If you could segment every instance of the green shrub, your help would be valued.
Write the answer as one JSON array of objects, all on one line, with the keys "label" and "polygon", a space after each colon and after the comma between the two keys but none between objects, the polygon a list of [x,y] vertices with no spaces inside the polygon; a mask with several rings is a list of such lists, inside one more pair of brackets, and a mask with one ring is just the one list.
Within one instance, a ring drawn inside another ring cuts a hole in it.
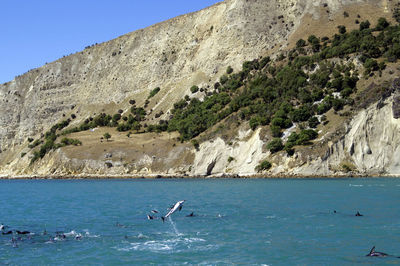
[{"label": "green shrub", "polygon": [[317,114],[323,114],[330,110],[332,106],[331,105],[331,104],[325,101],[322,102],[322,103],[318,105],[317,110]]},{"label": "green shrub", "polygon": [[366,21],[364,21],[360,23],[360,28],[359,26],[360,31],[367,29],[369,29],[370,25],[370,23],[367,19]]},{"label": "green shrub", "polygon": [[190,89],[191,92],[194,93],[198,92],[199,91],[199,87],[195,85],[193,85]]},{"label": "green shrub", "polygon": [[256,118],[258,117],[252,117],[249,122],[250,128],[253,130],[255,130],[260,124],[258,119]]},{"label": "green shrub", "polygon": [[321,48],[319,37],[318,39],[315,35],[311,35],[308,37],[308,41],[311,45],[314,52],[318,52],[320,50],[320,46]]},{"label": "green shrub", "polygon": [[311,129],[306,129],[304,130],[303,130],[299,133],[296,141],[296,145],[307,145],[311,142],[310,141],[315,139],[318,135],[318,134],[315,130]]},{"label": "green shrub", "polygon": [[111,137],[111,135],[107,132],[105,133],[104,133],[103,137],[108,141]]},{"label": "green shrub", "polygon": [[280,137],[282,133],[281,132],[281,127],[273,125],[271,125],[270,128],[271,132],[273,137]]},{"label": "green shrub", "polygon": [[320,123],[317,117],[316,116],[312,116],[314,117],[309,118],[308,123],[309,127],[312,128],[316,128],[319,124]]},{"label": "green shrub", "polygon": [[60,142],[63,146],[74,145],[74,146],[78,146],[82,145],[82,142],[80,140],[76,139],[67,138],[63,138]]},{"label": "green shrub", "polygon": [[352,169],[351,165],[347,164],[348,163],[343,163],[342,166],[342,168],[344,172],[348,172],[352,171]]},{"label": "green shrub", "polygon": [[121,114],[119,113],[115,114],[114,114],[112,118],[113,119],[111,120],[116,122],[120,120],[121,118]]},{"label": "green shrub", "polygon": [[267,148],[272,152],[270,153],[275,153],[282,150],[284,146],[283,147],[282,140],[279,138],[274,138],[272,141],[267,144]]},{"label": "green shrub", "polygon": [[224,85],[228,80],[229,79],[228,76],[224,75],[220,77],[220,84]]},{"label": "green shrub", "polygon": [[299,39],[296,43],[296,47],[299,48],[304,47],[306,45],[306,41],[302,40],[304,39]]},{"label": "green shrub", "polygon": [[194,139],[190,141],[192,142],[192,144],[197,151],[199,151],[199,144],[198,140]]},{"label": "green shrub", "polygon": [[378,19],[378,24],[377,22],[376,30],[377,30],[381,31],[385,29],[390,25],[388,21],[384,18],[382,17]]},{"label": "green shrub", "polygon": [[230,66],[229,65],[226,71],[226,72],[228,75],[232,73],[233,72],[233,68]]},{"label": "green shrub", "polygon": [[152,98],[153,97],[160,91],[160,87],[157,87],[153,89],[150,93],[148,97],[148,99]]},{"label": "green shrub", "polygon": [[341,25],[337,27],[340,34],[342,34],[346,33],[346,27],[342,25]]},{"label": "green shrub", "polygon": [[271,60],[269,56],[265,57],[263,57],[260,61],[259,66],[260,64],[260,69],[264,68]]},{"label": "green shrub", "polygon": [[291,117],[293,122],[298,122],[307,121],[313,114],[313,110],[312,112],[311,106],[307,105],[303,105],[298,108],[291,111],[290,115]]},{"label": "green shrub", "polygon": [[337,111],[342,110],[345,104],[344,100],[342,99],[334,98],[332,101],[332,105],[334,110]]},{"label": "green shrub", "polygon": [[43,141],[39,139],[37,141],[36,139],[33,143],[28,145],[29,148],[32,149],[37,146],[43,143]]},{"label": "green shrub", "polygon": [[393,17],[399,24],[400,22],[400,8],[395,8],[393,13]]},{"label": "green shrub", "polygon": [[272,167],[271,163],[266,160],[262,161],[258,166],[256,166],[255,170],[258,172],[260,172],[268,170]]},{"label": "green shrub", "polygon": [[235,158],[230,156],[228,158],[228,163],[230,163],[235,160]]},{"label": "green shrub", "polygon": [[371,72],[371,71],[375,71],[379,69],[379,67],[377,61],[371,58],[369,58],[365,61],[364,66],[366,68],[366,72],[367,74]]}]

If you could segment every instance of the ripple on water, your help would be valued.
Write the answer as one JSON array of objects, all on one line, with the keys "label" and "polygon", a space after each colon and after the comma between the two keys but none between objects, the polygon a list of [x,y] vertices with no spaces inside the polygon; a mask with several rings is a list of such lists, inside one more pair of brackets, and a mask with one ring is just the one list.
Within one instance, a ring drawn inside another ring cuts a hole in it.
[{"label": "ripple on water", "polygon": [[148,251],[157,253],[170,252],[182,252],[187,250],[191,250],[193,249],[198,251],[205,250],[211,250],[215,248],[215,245],[202,245],[200,244],[206,242],[206,240],[201,238],[193,237],[181,237],[177,238],[164,240],[151,240],[143,242],[133,242],[129,243],[129,246],[121,247],[113,247],[119,251]]}]

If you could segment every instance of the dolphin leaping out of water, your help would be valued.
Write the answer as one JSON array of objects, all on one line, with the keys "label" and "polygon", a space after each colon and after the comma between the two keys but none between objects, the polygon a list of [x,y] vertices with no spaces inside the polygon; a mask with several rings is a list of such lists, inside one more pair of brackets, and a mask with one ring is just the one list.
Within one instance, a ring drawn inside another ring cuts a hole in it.
[{"label": "dolphin leaping out of water", "polygon": [[183,203],[186,201],[184,200],[180,201],[178,201],[170,210],[164,217],[161,217],[163,222],[164,222],[164,220],[174,213],[177,210],[181,210],[183,206]]}]

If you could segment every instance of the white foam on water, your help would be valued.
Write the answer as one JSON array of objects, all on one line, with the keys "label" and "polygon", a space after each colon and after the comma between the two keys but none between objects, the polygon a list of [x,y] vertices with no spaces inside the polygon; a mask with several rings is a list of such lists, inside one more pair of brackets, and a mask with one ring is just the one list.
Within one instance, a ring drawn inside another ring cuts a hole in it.
[{"label": "white foam on water", "polygon": [[275,219],[276,217],[276,215],[269,215],[271,216],[266,216],[266,219]]},{"label": "white foam on water", "polygon": [[362,187],[365,185],[361,185],[349,184],[350,187]]},{"label": "white foam on water", "polygon": [[[143,242],[135,242],[129,243],[129,247],[113,247],[119,251],[144,251],[157,252],[155,253],[162,252],[169,252],[171,251],[180,252],[183,250],[192,249],[192,244],[195,243],[206,242],[206,240],[199,238],[173,238],[175,239],[161,240],[154,240]],[[209,250],[214,248],[214,245],[201,247],[194,247],[195,250]]]},{"label": "white foam on water", "polygon": [[205,242],[206,240],[199,238],[184,238],[184,240],[183,238],[184,242],[190,243],[197,242]]},{"label": "white foam on water", "polygon": [[137,238],[141,239],[148,238],[148,236],[144,235],[141,233],[140,232],[137,236]]},{"label": "white foam on water", "polygon": [[235,264],[231,261],[227,260],[217,260],[213,261],[207,261],[201,262],[197,265],[233,265]]},{"label": "white foam on water", "polygon": [[73,230],[71,231],[63,234],[67,237],[72,236],[76,236],[77,235],[76,231]]},{"label": "white foam on water", "polygon": [[83,231],[85,232],[85,237],[93,238],[97,238],[101,236],[99,235],[91,235],[88,229],[84,229]]},{"label": "white foam on water", "polygon": [[131,243],[131,249],[135,250],[139,250],[143,251],[147,250],[155,252],[160,251],[168,251],[173,249],[173,243],[169,243],[161,241],[148,241],[144,243]]}]

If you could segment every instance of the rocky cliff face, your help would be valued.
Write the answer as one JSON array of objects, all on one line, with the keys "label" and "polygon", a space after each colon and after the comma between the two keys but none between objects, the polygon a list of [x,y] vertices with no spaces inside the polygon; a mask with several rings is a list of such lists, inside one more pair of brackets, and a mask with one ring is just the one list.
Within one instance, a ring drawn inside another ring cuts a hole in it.
[{"label": "rocky cliff face", "polygon": [[[115,112],[119,109],[128,110],[130,99],[135,99],[139,105],[143,104],[150,91],[156,87],[162,87],[151,107],[153,114],[162,110],[164,114],[161,118],[168,118],[172,104],[190,92],[191,85],[210,86],[225,72],[227,65],[239,70],[243,61],[250,60],[285,47],[290,35],[303,29],[302,19],[307,15],[317,19],[323,16],[333,16],[343,8],[352,5],[367,5],[382,13],[389,7],[387,1],[360,0],[356,1],[338,0],[313,1],[304,0],[227,0],[208,8],[169,20],[141,30],[130,33],[108,42],[92,46],[78,53],[65,57],[22,75],[7,83],[0,85],[0,173],[9,175],[20,174],[72,174],[81,173],[106,174],[139,173],[145,168],[145,173],[202,174],[213,159],[218,158],[213,173],[229,173],[252,174],[257,163],[268,154],[261,149],[264,144],[258,132],[240,132],[234,145],[229,145],[219,138],[202,144],[199,152],[190,151],[192,159],[185,162],[179,161],[177,154],[185,154],[189,148],[184,148],[178,153],[166,151],[164,157],[164,167],[151,170],[157,163],[153,155],[137,169],[133,170],[122,162],[120,168],[107,169],[103,159],[74,159],[66,155],[65,150],[60,150],[45,157],[41,165],[29,167],[27,157],[21,158],[20,153],[26,150],[28,137],[38,137],[60,120],[73,114],[77,124],[90,115],[104,111]],[[392,116],[392,102],[398,102],[397,96],[392,96],[382,108],[372,107],[356,115],[348,126],[348,131],[344,139],[332,144],[329,158],[321,161],[310,161],[300,166],[293,167],[289,159],[281,161],[281,166],[276,168],[275,173],[291,172],[296,173],[332,174],[330,166],[344,160],[344,156],[350,156],[355,167],[363,173],[380,172],[398,173],[397,159],[400,151],[397,147],[399,142],[398,129],[398,108]],[[235,157],[234,161],[226,163],[229,157]],[[165,166],[172,162],[173,167]]]}]

